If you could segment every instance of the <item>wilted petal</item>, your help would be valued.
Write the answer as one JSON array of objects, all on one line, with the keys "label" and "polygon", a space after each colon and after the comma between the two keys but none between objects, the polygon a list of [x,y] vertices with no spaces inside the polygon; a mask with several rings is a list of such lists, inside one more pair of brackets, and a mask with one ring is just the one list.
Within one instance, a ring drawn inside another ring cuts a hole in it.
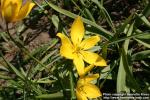
[{"label": "wilted petal", "polygon": [[88,83],[86,84],[82,87],[82,88],[85,94],[88,98],[98,98],[96,97],[102,96],[102,95],[98,87],[95,85]]},{"label": "wilted petal", "polygon": [[88,100],[86,96],[80,91],[77,89],[76,90],[76,94],[77,100]]},{"label": "wilted petal", "polygon": [[100,41],[100,37],[98,36],[93,36],[87,39],[83,40],[80,46],[82,48],[85,50],[92,48],[95,44],[96,45],[97,42]]},{"label": "wilted petal", "polygon": [[61,44],[60,51],[61,56],[63,56],[69,59],[73,59],[73,53],[74,49],[73,51],[73,46],[68,37],[61,33],[58,33],[57,35],[61,40],[62,46]]},{"label": "wilted petal", "polygon": [[27,0],[27,1],[23,7],[21,8],[16,19],[14,20],[20,20],[24,18],[28,15],[35,4],[34,3],[33,4],[31,0]]},{"label": "wilted petal", "polygon": [[81,56],[77,55],[74,55],[74,57],[73,62],[76,67],[77,71],[80,77],[81,76],[84,74],[84,62]]},{"label": "wilted petal", "polygon": [[100,56],[98,54],[87,51],[80,51],[80,52],[83,56],[83,58],[87,63],[96,65],[97,66],[107,66],[106,61]]},{"label": "wilted petal", "polygon": [[79,42],[81,42],[84,35],[85,30],[84,27],[83,23],[81,19],[82,18],[78,16],[73,23],[71,29],[71,31],[70,36],[71,34],[71,39],[74,45],[77,45],[81,43]]}]

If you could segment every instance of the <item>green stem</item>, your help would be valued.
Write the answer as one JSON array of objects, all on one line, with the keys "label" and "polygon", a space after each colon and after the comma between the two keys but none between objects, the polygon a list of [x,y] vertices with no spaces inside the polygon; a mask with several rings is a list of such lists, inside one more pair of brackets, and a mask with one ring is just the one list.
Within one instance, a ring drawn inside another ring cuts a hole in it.
[{"label": "green stem", "polygon": [[121,42],[126,40],[129,39],[140,36],[145,35],[150,33],[140,33],[138,34],[137,34],[129,36],[122,38],[121,38],[117,40],[115,40],[105,44],[106,45],[112,45],[112,44]]},{"label": "green stem", "polygon": [[[9,37],[15,44],[17,44],[18,47],[18,44],[15,40],[11,35],[9,31],[8,24],[7,22],[6,25],[6,30]],[[23,89],[23,95],[24,99],[22,100],[26,100],[26,92],[25,94],[26,90],[26,78],[25,80],[25,84],[23,85],[25,85]],[[20,46],[19,45],[19,47],[20,47]]]},{"label": "green stem", "polygon": [[15,43],[17,47],[18,47],[25,53],[34,60],[38,63],[43,67],[45,67],[45,65],[43,64],[37,59],[31,55],[27,48],[26,49],[20,41],[16,41],[11,35],[8,28],[8,23],[6,23],[6,30],[10,39]]},{"label": "green stem", "polygon": [[9,31],[8,24],[7,22],[6,25],[6,32],[7,32],[10,39],[15,43],[16,42],[12,36],[11,35]]},{"label": "green stem", "polygon": [[70,69],[69,76],[70,80],[70,84],[71,96],[71,100],[76,100],[75,92],[74,91],[74,87],[73,74],[71,70]]},{"label": "green stem", "polygon": [[118,63],[119,58],[115,63],[114,61],[114,64],[113,64],[111,69],[110,70],[107,74],[105,78],[101,83],[100,86],[100,90],[102,88],[108,77],[112,71],[115,67],[116,63],[117,61]]}]

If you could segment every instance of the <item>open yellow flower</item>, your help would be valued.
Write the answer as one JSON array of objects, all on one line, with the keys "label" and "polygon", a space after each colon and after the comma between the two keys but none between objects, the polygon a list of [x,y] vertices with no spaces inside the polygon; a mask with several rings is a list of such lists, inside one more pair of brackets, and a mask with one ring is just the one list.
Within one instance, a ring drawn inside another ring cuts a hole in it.
[{"label": "open yellow flower", "polygon": [[61,33],[58,33],[57,36],[60,37],[62,44],[60,48],[60,52],[61,56],[63,56],[69,59],[72,59],[74,64],[75,64],[77,70],[79,75],[83,75],[84,73],[84,61],[90,64],[97,66],[105,66],[107,65],[105,60],[102,57],[95,53],[88,51],[88,49],[91,49],[99,40],[100,42],[100,37],[98,36],[91,36],[90,38],[83,40],[82,41],[84,34],[85,31],[83,23],[81,19],[82,18],[78,16],[73,23],[72,27],[71,28],[71,34],[70,32],[71,38],[71,42],[70,39],[68,37]]},{"label": "open yellow flower", "polygon": [[27,16],[28,15],[35,4],[31,2],[33,1],[29,0],[26,0],[26,3],[23,5],[22,6],[23,0],[1,0],[1,10],[3,18],[7,21],[5,22],[13,22],[21,20]]},{"label": "open yellow flower", "polygon": [[100,76],[97,74],[93,74],[93,75],[80,78],[77,83],[76,92],[77,100],[88,100],[87,97],[90,98],[96,98],[100,96],[102,96],[102,94],[97,86],[91,83],[91,81],[92,81],[98,78]]}]

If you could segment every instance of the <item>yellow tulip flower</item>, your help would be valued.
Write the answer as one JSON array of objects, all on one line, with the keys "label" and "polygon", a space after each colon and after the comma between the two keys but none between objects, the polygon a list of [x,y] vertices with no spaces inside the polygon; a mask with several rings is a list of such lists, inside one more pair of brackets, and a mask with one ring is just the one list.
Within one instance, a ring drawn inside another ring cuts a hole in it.
[{"label": "yellow tulip flower", "polygon": [[91,83],[91,81],[92,81],[98,78],[100,76],[97,74],[93,74],[93,75],[80,78],[77,83],[76,92],[77,100],[88,100],[88,98],[96,98],[100,96],[102,96],[102,94],[97,86]]},{"label": "yellow tulip flower", "polygon": [[23,5],[22,6],[23,0],[1,0],[1,9],[2,15],[5,20],[7,23],[10,22],[15,22],[21,20],[27,16],[28,15],[35,4],[31,2],[33,1],[29,0],[26,0],[26,3]]},{"label": "yellow tulip flower", "polygon": [[100,42],[100,37],[98,36],[91,36],[90,38],[83,40],[82,41],[85,31],[83,23],[81,19],[82,18],[78,16],[73,23],[71,29],[71,34],[70,32],[71,37],[71,41],[68,37],[61,33],[58,33],[57,36],[60,37],[62,44],[60,48],[60,54],[68,59],[72,59],[74,64],[76,67],[77,71],[80,76],[84,74],[84,61],[90,64],[97,66],[107,66],[106,62],[102,57],[95,53],[88,51],[88,49],[91,49],[99,40]]}]

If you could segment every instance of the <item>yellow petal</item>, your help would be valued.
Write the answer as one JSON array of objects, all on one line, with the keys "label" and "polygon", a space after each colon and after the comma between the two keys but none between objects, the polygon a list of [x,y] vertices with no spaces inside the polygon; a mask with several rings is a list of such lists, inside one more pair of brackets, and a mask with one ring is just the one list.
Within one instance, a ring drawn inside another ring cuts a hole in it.
[{"label": "yellow petal", "polygon": [[2,15],[6,21],[7,22],[12,22],[15,17],[17,16],[21,6],[22,2],[22,0],[6,0],[4,1],[2,0],[3,4],[2,2]]},{"label": "yellow petal", "polygon": [[6,0],[2,0],[0,1],[1,5],[1,8],[3,8],[4,4],[4,2],[8,1]]},{"label": "yellow petal", "polygon": [[1,0],[1,6],[2,8],[8,6],[8,4],[13,0]]},{"label": "yellow petal", "polygon": [[74,55],[74,57],[73,62],[76,67],[77,71],[79,75],[79,76],[83,76],[84,72],[84,62],[81,56],[77,55]]},{"label": "yellow petal", "polygon": [[73,43],[75,46],[80,44],[84,35],[85,30],[84,27],[83,23],[81,19],[82,18],[78,16],[73,23],[71,29],[71,34],[70,32],[71,38],[71,39]]},{"label": "yellow petal", "polygon": [[76,94],[77,100],[88,100],[86,96],[80,91],[77,89],[76,90]]},{"label": "yellow petal", "polygon": [[14,10],[13,14],[14,13],[12,20],[13,22],[14,18],[15,20],[18,15],[22,5],[22,0],[12,0],[15,5],[15,7],[13,7],[13,12]]},{"label": "yellow petal", "polygon": [[92,48],[95,44],[96,45],[97,42],[100,41],[100,37],[98,36],[93,36],[87,39],[83,40],[80,46],[82,48],[85,50]]},{"label": "yellow petal", "polygon": [[20,20],[24,18],[28,15],[35,4],[34,3],[33,4],[31,0],[27,0],[26,4],[21,8],[17,17],[15,20]]},{"label": "yellow petal", "polygon": [[69,59],[73,59],[73,50],[74,52],[73,46],[68,37],[67,37],[63,34],[62,33],[58,33],[57,35],[61,40],[62,46],[60,48],[60,52],[61,56],[63,56]]},{"label": "yellow petal", "polygon": [[[11,3],[7,4],[7,7],[4,5],[3,6],[2,10],[2,14],[3,18],[7,21],[5,22],[10,22],[12,20],[13,12],[13,8],[15,5]],[[4,3],[5,4],[7,3]]]},{"label": "yellow petal", "polygon": [[95,74],[91,75],[84,77],[84,83],[90,83],[92,81],[97,79],[98,77],[99,79],[99,74]]},{"label": "yellow petal", "polygon": [[102,96],[102,95],[98,87],[95,85],[88,83],[90,84],[85,84],[82,88],[85,94],[88,98],[96,98],[100,96]]},{"label": "yellow petal", "polygon": [[85,76],[81,77],[83,76],[80,77],[77,83],[77,87],[81,87],[88,83],[90,83],[92,81],[97,79],[98,77],[99,79],[99,74],[92,74],[94,75]]},{"label": "yellow petal", "polygon": [[88,65],[90,66],[85,67],[84,71],[84,75],[91,71],[94,67],[93,63],[92,65]]},{"label": "yellow petal", "polygon": [[80,51],[81,55],[82,53],[83,58],[87,63],[96,65],[97,66],[107,66],[106,61],[100,56],[98,54],[87,51]]}]

